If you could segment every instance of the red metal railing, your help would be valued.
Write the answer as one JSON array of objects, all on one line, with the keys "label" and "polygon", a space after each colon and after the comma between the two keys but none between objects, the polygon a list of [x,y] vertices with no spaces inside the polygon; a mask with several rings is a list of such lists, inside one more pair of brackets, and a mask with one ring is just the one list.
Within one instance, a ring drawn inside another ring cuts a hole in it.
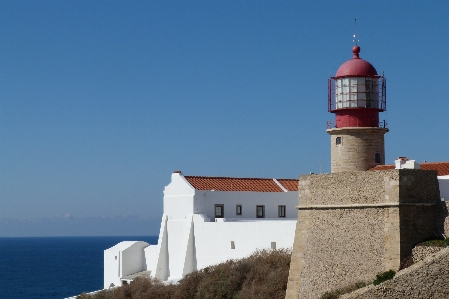
[{"label": "red metal railing", "polygon": [[[327,129],[339,128],[352,127],[363,127],[364,124],[368,122],[365,120],[363,120],[363,123],[356,120],[355,119],[356,124],[355,126],[353,121],[350,125],[349,122],[346,126],[344,123],[342,125],[341,121],[339,126],[337,126],[335,121],[327,121]],[[385,120],[377,121],[376,119],[376,126],[370,126],[368,127],[387,128],[387,121]]]}]

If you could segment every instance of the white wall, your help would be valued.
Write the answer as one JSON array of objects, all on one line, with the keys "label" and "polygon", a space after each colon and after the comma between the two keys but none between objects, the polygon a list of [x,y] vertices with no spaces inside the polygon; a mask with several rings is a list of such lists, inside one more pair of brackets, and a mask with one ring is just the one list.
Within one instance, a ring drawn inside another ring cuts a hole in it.
[{"label": "white wall", "polygon": [[[251,192],[229,191],[217,191],[195,190],[194,201],[194,214],[202,214],[213,220],[215,216],[214,207],[215,204],[224,204],[224,218],[249,219],[256,219],[256,205],[265,205],[265,218],[278,218],[278,205],[286,205],[286,218],[294,218],[296,221],[297,213],[295,207],[298,203],[298,191],[280,192]],[[242,215],[236,215],[236,204],[242,204]]]},{"label": "white wall", "polygon": [[165,187],[164,192],[163,206],[164,212],[171,220],[185,220],[188,214],[193,214],[193,199],[195,192],[195,190],[180,173],[172,173],[171,183]]},{"label": "white wall", "polygon": [[[195,270],[232,259],[236,259],[246,257],[258,249],[270,249],[274,241],[277,248],[292,248],[297,219],[256,220],[232,222],[211,222],[202,215],[188,215],[187,220],[167,220],[167,246],[165,250],[161,250],[160,255],[166,257],[168,261],[168,269],[163,269],[158,267],[158,271],[165,271],[169,274],[163,278],[157,273],[152,275],[164,280],[176,280]],[[151,263],[157,263],[156,259],[147,255],[147,259],[151,259]],[[234,241],[234,249],[231,248],[231,241]]]},{"label": "white wall", "polygon": [[[198,217],[194,217],[194,234],[196,249],[196,253],[197,269],[199,269],[231,259],[236,259],[245,257],[251,254],[257,249],[271,249],[271,242],[276,242],[276,248],[292,248],[296,225],[296,219],[284,220],[257,220],[245,222],[202,222]],[[231,241],[234,241],[235,249],[231,249]]]},{"label": "white wall", "polygon": [[137,241],[131,246],[122,251],[121,257],[122,257],[121,277],[125,276],[146,270],[146,263],[144,251],[145,247],[149,246],[149,243],[141,241]]},{"label": "white wall", "polygon": [[165,281],[169,277],[168,256],[168,241],[167,226],[168,216],[165,214],[163,214],[161,223],[159,236],[157,245],[150,245],[144,249],[146,261],[146,269],[151,272],[152,276]]},{"label": "white wall", "polygon": [[104,288],[107,289],[111,286],[111,282],[114,286],[118,286],[121,284],[120,281],[120,251],[124,248],[123,243],[125,242],[122,242],[104,251]]},{"label": "white wall", "polygon": [[190,221],[173,220],[169,220],[167,224],[168,240],[168,248],[169,256],[168,254],[169,266],[169,273],[170,277],[174,277],[178,278],[182,277],[182,268],[184,261],[186,249],[183,245],[183,241],[186,235],[186,231],[188,224],[189,226]]},{"label": "white wall", "polygon": [[146,270],[144,248],[150,245],[146,242],[140,241],[124,241],[104,251],[104,288],[106,289],[110,287],[112,282],[115,286],[120,286],[121,284],[120,278],[123,276]]},{"label": "white wall", "polygon": [[439,187],[440,191],[440,197],[447,201],[449,201],[449,175],[445,175],[447,176],[438,176]]}]

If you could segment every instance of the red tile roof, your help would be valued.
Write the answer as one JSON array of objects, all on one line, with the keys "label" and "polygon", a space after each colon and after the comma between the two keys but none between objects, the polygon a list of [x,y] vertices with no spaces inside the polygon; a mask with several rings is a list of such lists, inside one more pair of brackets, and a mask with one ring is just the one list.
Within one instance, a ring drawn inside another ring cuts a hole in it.
[{"label": "red tile roof", "polygon": [[[449,162],[423,162],[418,164],[420,164],[420,169],[425,170],[436,170],[438,174],[438,176],[449,175]],[[378,165],[370,169],[371,170],[382,170],[395,169],[395,165],[394,164],[391,164],[387,165]]]},{"label": "red tile roof", "polygon": [[298,179],[276,179],[283,187],[289,191],[298,191],[298,183],[299,185]]},{"label": "red tile roof", "polygon": [[[184,176],[189,183],[197,190],[233,191],[267,192],[284,192],[280,186],[272,179],[268,178],[243,178],[221,177],[188,176]],[[279,179],[279,181],[284,188],[290,191],[298,191],[298,180],[290,179]],[[296,185],[296,188],[293,186]]]}]

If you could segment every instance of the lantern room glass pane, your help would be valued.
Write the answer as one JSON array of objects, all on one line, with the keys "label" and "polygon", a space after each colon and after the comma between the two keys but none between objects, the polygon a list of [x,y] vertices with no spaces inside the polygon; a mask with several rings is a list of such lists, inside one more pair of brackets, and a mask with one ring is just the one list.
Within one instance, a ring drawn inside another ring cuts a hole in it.
[{"label": "lantern room glass pane", "polygon": [[360,92],[365,92],[367,87],[368,87],[367,85],[363,84],[358,84],[357,87],[357,91]]},{"label": "lantern room glass pane", "polygon": [[379,108],[379,87],[377,78],[367,77],[355,77],[353,78],[341,78],[335,80],[335,93],[336,107],[337,109],[348,108]]},{"label": "lantern room glass pane", "polygon": [[352,79],[350,80],[351,84],[351,92],[357,92],[357,78]]},{"label": "lantern room glass pane", "polygon": [[350,96],[349,107],[353,108],[357,107],[357,93],[355,92],[353,93],[351,93]]}]

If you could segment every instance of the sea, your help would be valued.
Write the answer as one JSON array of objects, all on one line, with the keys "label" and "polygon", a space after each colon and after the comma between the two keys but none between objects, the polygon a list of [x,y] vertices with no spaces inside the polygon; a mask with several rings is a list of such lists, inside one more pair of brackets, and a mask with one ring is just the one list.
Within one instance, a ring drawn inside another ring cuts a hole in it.
[{"label": "sea", "polygon": [[108,236],[106,237],[16,237],[0,238],[0,298],[16,299],[60,299],[81,294],[83,292],[89,292],[103,289],[103,251],[122,241],[145,241],[151,244],[157,244],[158,236]]}]

